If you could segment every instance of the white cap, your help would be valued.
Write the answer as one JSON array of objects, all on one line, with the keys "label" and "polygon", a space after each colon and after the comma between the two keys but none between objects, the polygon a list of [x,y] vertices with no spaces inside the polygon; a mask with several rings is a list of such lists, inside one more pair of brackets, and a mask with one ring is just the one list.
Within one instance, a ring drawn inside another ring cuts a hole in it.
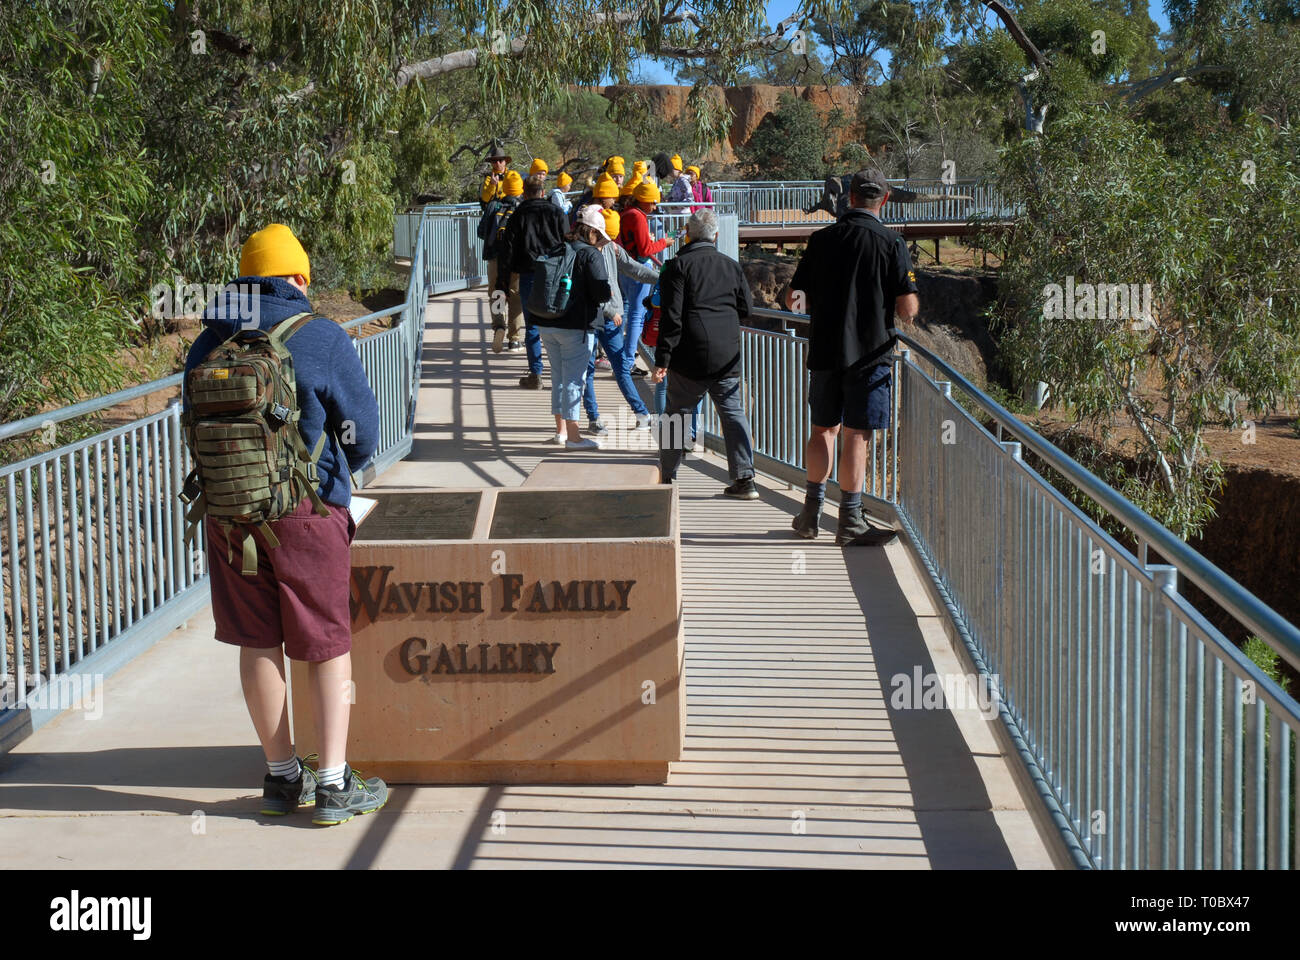
[{"label": "white cap", "polygon": [[592,204],[582,208],[577,219],[578,224],[590,227],[596,231],[607,240],[611,239],[606,232],[605,225],[605,220],[598,205]]}]

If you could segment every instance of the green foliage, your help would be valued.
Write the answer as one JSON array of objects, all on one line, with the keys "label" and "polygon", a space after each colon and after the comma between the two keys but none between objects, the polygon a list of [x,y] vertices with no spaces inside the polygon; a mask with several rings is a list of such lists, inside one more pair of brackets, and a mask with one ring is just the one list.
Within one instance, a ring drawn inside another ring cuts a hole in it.
[{"label": "green foliage", "polygon": [[[1130,443],[1132,468],[1094,459],[1090,464],[1135,502],[1183,537],[1196,534],[1210,515],[1222,467],[1206,456],[1201,434],[1209,424],[1237,421],[1236,398],[1255,411],[1285,405],[1300,389],[1300,211],[1293,199],[1300,180],[1296,134],[1255,121],[1218,132],[1197,154],[1171,155],[1126,113],[1098,108],[1062,114],[1043,137],[1027,138],[1006,152],[997,185],[1004,195],[1025,205],[1013,231],[988,236],[986,243],[1001,258],[1000,301],[994,310],[1006,363],[1019,384],[1047,381],[1056,402],[1103,435],[1122,422],[1137,430]],[[1150,284],[1155,311],[1150,325],[1133,311],[1127,319],[1095,314],[1085,308],[1059,315],[1049,307],[1049,284],[1065,286],[1071,277],[1075,284]],[[1255,183],[1242,183],[1244,160],[1254,164]]]},{"label": "green foliage", "polygon": [[0,155],[0,418],[10,420],[34,413],[52,400],[70,402],[85,393],[116,387],[121,375],[114,356],[131,331],[128,303],[145,278],[138,261],[138,215],[156,199],[151,188],[152,161],[142,153],[144,121],[131,110],[156,59],[158,7],[124,1],[69,4],[57,17],[46,4],[7,5],[0,15]]},{"label": "green foliage", "polygon": [[783,93],[776,111],[765,116],[742,150],[740,159],[749,168],[752,179],[765,180],[799,180],[820,179],[826,175],[826,167],[823,162],[826,140],[823,122],[814,105],[789,93]]},{"label": "green foliage", "polygon": [[562,156],[556,159],[587,158],[594,169],[610,155],[627,156],[635,152],[635,135],[614,122],[610,115],[610,101],[595,92],[580,91],[572,94],[568,101],[546,114],[541,123],[551,130],[551,136]]},{"label": "green foliage", "polygon": [[[1031,42],[1044,54],[1051,68],[1025,85],[1035,107],[1047,106],[1049,119],[1061,111],[1104,100],[1108,84],[1145,77],[1155,62],[1155,25],[1146,14],[1132,16],[1117,3],[1104,4],[1083,0],[1029,0],[1018,13],[1018,20]],[[1004,29],[987,33],[952,53],[955,71],[977,92],[997,96],[1012,104],[1017,98],[1017,84],[1031,71],[1025,55]],[[1007,114],[1007,134],[1023,123],[1023,109]]]},{"label": "green foliage", "polygon": [[909,32],[915,33],[916,12],[912,3],[884,0],[854,0],[851,16],[843,19],[818,17],[814,19],[812,32],[819,44],[827,50],[831,63],[828,71],[832,79],[863,88],[884,78],[880,60],[882,54],[901,50],[906,46]]},{"label": "green foliage", "polygon": [[1260,637],[1253,635],[1246,640],[1241,649],[1244,655],[1254,663],[1267,677],[1280,685],[1285,686],[1281,665],[1280,655]]}]

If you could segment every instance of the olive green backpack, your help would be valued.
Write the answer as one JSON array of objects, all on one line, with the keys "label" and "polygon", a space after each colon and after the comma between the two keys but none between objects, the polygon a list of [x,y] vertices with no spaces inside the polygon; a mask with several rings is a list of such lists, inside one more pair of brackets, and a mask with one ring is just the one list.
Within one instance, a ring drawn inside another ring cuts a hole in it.
[{"label": "olive green backpack", "polygon": [[280,545],[268,522],[292,512],[305,496],[310,498],[318,515],[330,515],[319,496],[317,463],[328,434],[323,430],[314,450],[308,451],[297,425],[300,417],[292,358],[285,344],[315,315],[302,312],[266,330],[239,331],[210,352],[205,360],[188,373],[184,384],[189,407],[182,418],[187,443],[196,465],[186,480],[179,498],[188,505],[186,543],[193,539],[198,523],[206,514],[225,529],[230,560],[229,534],[237,527],[242,533],[242,575],[255,576],[257,571],[257,549],[253,531],[260,530],[270,549]]}]

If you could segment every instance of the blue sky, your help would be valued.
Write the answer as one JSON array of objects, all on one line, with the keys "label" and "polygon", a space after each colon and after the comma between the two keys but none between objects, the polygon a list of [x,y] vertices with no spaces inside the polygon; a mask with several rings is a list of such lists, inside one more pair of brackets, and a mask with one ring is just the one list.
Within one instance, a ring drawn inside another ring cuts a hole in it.
[{"label": "blue sky", "polygon": [[[673,64],[648,60],[640,62],[640,70],[646,82],[660,84],[671,84],[676,82],[672,74]],[[770,0],[766,8],[769,25],[777,23],[794,11],[797,6],[797,0]],[[1163,3],[1158,0],[1149,0],[1148,7],[1151,17],[1161,31],[1168,30],[1168,19],[1163,10]],[[987,20],[991,23],[998,23],[997,18],[991,13],[986,13]]]}]

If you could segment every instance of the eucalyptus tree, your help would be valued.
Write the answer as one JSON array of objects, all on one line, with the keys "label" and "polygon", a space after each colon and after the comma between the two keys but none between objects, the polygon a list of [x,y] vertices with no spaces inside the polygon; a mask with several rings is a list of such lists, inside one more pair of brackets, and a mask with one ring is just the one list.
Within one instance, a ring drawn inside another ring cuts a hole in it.
[{"label": "eucalyptus tree", "polygon": [[1191,537],[1212,516],[1223,469],[1203,442],[1207,427],[1227,425],[1244,445],[1255,442],[1254,417],[1294,403],[1300,392],[1300,203],[1300,140],[1291,128],[1276,128],[1256,116],[1217,130],[1195,152],[1170,153],[1124,105],[1065,111],[1041,137],[1026,137],[1006,150],[998,186],[1006,196],[1025,205],[1012,230],[993,233],[985,240],[1003,259],[995,315],[1003,361],[1022,380],[1044,380],[1059,411],[1075,424],[1084,462],[1177,534]]}]

